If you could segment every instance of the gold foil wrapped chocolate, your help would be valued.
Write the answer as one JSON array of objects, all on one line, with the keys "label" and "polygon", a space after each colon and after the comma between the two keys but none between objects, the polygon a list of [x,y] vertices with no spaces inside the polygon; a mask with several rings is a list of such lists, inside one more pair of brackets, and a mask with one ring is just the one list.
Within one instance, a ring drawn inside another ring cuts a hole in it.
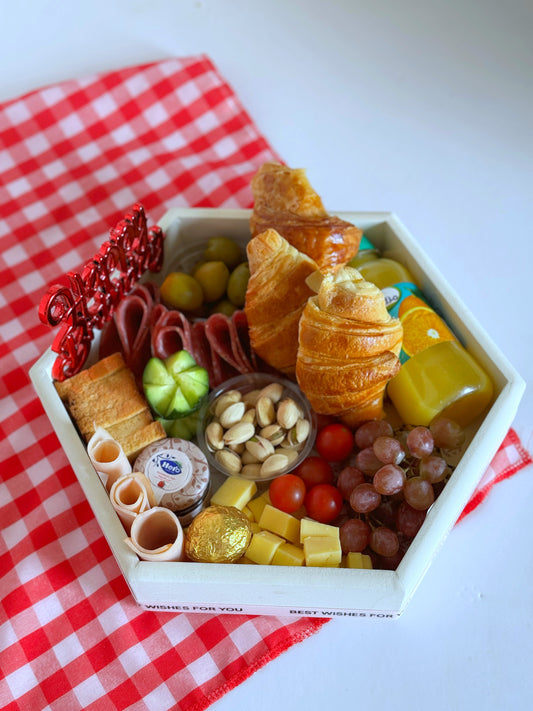
[{"label": "gold foil wrapped chocolate", "polygon": [[205,509],[196,516],[188,528],[186,537],[185,552],[189,559],[196,562],[215,563],[230,563],[239,559],[245,552],[250,542],[252,533],[250,523],[245,514],[234,506],[211,505]]}]

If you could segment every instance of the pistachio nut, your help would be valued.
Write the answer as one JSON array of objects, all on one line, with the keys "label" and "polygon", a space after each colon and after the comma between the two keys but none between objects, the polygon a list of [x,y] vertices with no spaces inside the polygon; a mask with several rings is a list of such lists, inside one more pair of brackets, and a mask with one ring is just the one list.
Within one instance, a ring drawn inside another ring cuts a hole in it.
[{"label": "pistachio nut", "polygon": [[207,445],[210,450],[218,450],[223,449],[224,445],[223,435],[224,431],[220,423],[213,421],[206,427],[205,432],[205,436]]},{"label": "pistachio nut", "polygon": [[228,449],[217,450],[215,454],[215,459],[222,469],[231,474],[237,474],[241,471],[242,465],[240,456]]},{"label": "pistachio nut", "polygon": [[220,424],[226,429],[227,429],[240,422],[245,412],[245,404],[241,401],[230,404],[220,413],[219,418]]},{"label": "pistachio nut", "polygon": [[245,448],[241,456],[241,459],[243,466],[252,463],[258,463],[259,460],[247,449],[246,450],[246,445],[244,445]]},{"label": "pistachio nut", "polygon": [[215,401],[212,406],[213,412],[218,418],[222,412],[230,405],[234,403],[238,402],[242,400],[242,395],[238,390],[234,389],[235,390],[230,390],[220,395]]},{"label": "pistachio nut", "polygon": [[247,410],[246,410],[242,418],[242,422],[251,422],[255,427],[256,421],[256,411],[254,407],[251,407]]},{"label": "pistachio nut", "polygon": [[283,386],[279,383],[271,383],[263,388],[260,392],[260,397],[267,397],[275,404],[279,402],[283,394]]},{"label": "pistachio nut", "polygon": [[242,399],[247,407],[255,407],[258,398],[261,390],[255,389],[241,395]]},{"label": "pistachio nut", "polygon": [[256,416],[257,422],[260,427],[264,427],[273,423],[276,418],[276,414],[274,404],[269,397],[262,396],[257,400],[256,407]]},{"label": "pistachio nut", "polygon": [[260,436],[254,436],[245,443],[246,450],[252,454],[258,461],[262,462],[274,453],[274,446],[266,439]]},{"label": "pistachio nut", "polygon": [[248,440],[255,435],[255,428],[252,423],[241,420],[241,421],[227,429],[223,436],[223,440],[226,445],[234,445],[243,444]]},{"label": "pistachio nut", "polygon": [[261,465],[260,473],[262,477],[268,477],[280,473],[287,468],[289,461],[285,454],[274,453],[265,460]]},{"label": "pistachio nut", "polygon": [[298,458],[300,454],[299,450],[297,449],[292,448],[290,449],[285,449],[284,448],[283,453],[287,458],[288,462],[288,466],[291,466]]},{"label": "pistachio nut", "polygon": [[289,430],[295,425],[301,414],[300,410],[295,401],[290,398],[286,398],[279,403],[277,414],[277,420],[279,424],[287,430]]},{"label": "pistachio nut", "polygon": [[267,439],[272,443],[274,447],[278,446],[283,440],[286,433],[282,426],[276,423],[275,424],[269,425],[261,429],[259,435]]},{"label": "pistachio nut", "polygon": [[310,432],[310,424],[308,420],[300,418],[287,434],[287,441],[290,446],[296,446],[303,443],[308,437]]},{"label": "pistachio nut", "polygon": [[260,478],[261,463],[255,462],[253,463],[248,463],[243,466],[239,474],[242,478],[256,479]]},{"label": "pistachio nut", "polygon": [[242,455],[245,450],[245,444],[243,443],[238,443],[234,444],[227,444],[228,449],[229,449],[234,452],[240,456]]}]

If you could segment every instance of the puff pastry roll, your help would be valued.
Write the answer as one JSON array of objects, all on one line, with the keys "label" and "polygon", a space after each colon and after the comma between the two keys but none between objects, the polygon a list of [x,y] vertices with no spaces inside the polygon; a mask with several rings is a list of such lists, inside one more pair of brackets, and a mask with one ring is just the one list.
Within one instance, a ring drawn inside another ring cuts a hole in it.
[{"label": "puff pastry roll", "polygon": [[370,419],[380,419],[383,415],[383,399],[387,383],[400,369],[399,355],[403,333],[399,320],[391,317],[386,308],[384,297],[378,287],[364,280],[358,271],[349,267],[343,267],[335,274],[326,274],[319,287],[318,294],[309,299],[303,311],[299,326],[299,345],[297,353],[296,376],[299,385],[317,413],[336,416],[352,428]]},{"label": "puff pastry roll", "polygon": [[314,190],[308,180],[304,169],[291,169],[276,163],[269,162],[262,165],[251,181],[251,185],[254,198],[254,207],[250,222],[251,233],[254,236],[270,228],[274,229],[298,250],[312,258],[322,271],[334,270],[351,259],[358,251],[362,233],[357,227],[337,217],[330,216],[324,207],[321,199]]},{"label": "puff pastry roll", "polygon": [[247,246],[247,254],[250,272],[244,308],[247,318],[251,347],[270,366],[290,376],[294,375],[298,345],[298,325],[305,303],[314,293],[305,280],[312,274],[318,272],[317,264],[310,258],[293,247],[274,230],[270,229],[251,239]]}]

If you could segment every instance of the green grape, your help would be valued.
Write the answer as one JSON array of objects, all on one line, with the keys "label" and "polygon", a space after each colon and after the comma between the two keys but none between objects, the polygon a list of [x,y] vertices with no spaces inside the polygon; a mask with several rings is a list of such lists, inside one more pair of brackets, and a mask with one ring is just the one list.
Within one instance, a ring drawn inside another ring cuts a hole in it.
[{"label": "green grape", "polygon": [[207,261],[221,261],[225,263],[227,267],[231,270],[237,266],[242,260],[242,255],[240,246],[230,238],[221,236],[217,236],[209,239],[206,247],[204,251],[204,259]]},{"label": "green grape", "polygon": [[181,272],[173,272],[168,274],[163,283],[160,292],[163,302],[176,309],[186,311],[198,309],[203,304],[203,292],[200,283],[191,275]]},{"label": "green grape", "polygon": [[229,271],[227,266],[221,261],[207,261],[202,264],[194,271],[193,276],[199,283],[202,289],[205,302],[213,302],[222,298],[226,292],[229,276]]},{"label": "green grape", "polygon": [[211,314],[216,313],[220,313],[231,316],[238,308],[227,299],[223,299],[216,302],[210,309]]},{"label": "green grape", "polygon": [[246,291],[250,274],[249,266],[247,262],[243,262],[236,267],[230,274],[227,287],[227,297],[234,305],[240,308],[245,304]]}]

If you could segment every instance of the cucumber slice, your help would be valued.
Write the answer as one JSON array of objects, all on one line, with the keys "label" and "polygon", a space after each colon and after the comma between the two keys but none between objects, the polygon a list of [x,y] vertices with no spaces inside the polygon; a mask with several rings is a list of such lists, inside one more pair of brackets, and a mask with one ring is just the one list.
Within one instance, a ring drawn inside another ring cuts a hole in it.
[{"label": "cucumber slice", "polygon": [[174,382],[172,375],[162,360],[158,358],[154,357],[150,358],[145,367],[143,374],[143,386],[146,382],[147,384],[166,385],[171,386]]},{"label": "cucumber slice", "polygon": [[193,357],[187,351],[183,350],[175,353],[164,360],[154,357],[149,360],[143,373],[143,384],[145,395],[153,411],[159,416],[167,420],[186,417],[200,408],[205,400],[209,390],[209,376],[206,370],[197,365]]},{"label": "cucumber slice", "polygon": [[172,398],[164,414],[165,417],[169,419],[174,419],[182,417],[191,413],[193,409],[190,404],[179,387],[176,387]]},{"label": "cucumber slice", "polygon": [[144,390],[147,401],[156,414],[164,417],[168,410],[175,394],[176,386],[174,382],[172,385],[161,385],[148,383],[144,383]]},{"label": "cucumber slice", "polygon": [[196,408],[197,404],[203,400],[207,394],[209,389],[209,380],[207,372],[202,368],[197,367],[181,374],[178,379],[178,384],[180,388],[191,407]]},{"label": "cucumber slice", "polygon": [[164,364],[167,370],[174,378],[184,371],[197,366],[196,362],[192,356],[184,349],[173,354],[164,360]]}]

